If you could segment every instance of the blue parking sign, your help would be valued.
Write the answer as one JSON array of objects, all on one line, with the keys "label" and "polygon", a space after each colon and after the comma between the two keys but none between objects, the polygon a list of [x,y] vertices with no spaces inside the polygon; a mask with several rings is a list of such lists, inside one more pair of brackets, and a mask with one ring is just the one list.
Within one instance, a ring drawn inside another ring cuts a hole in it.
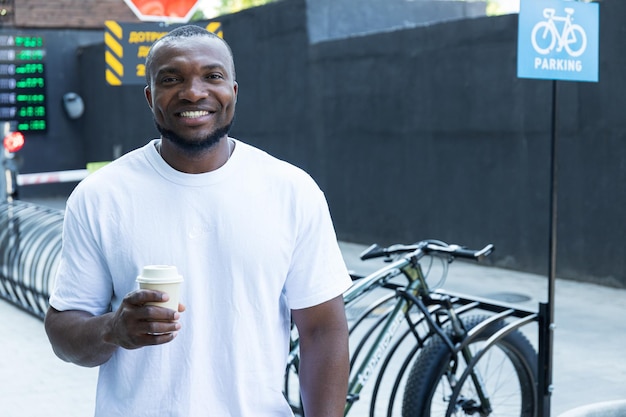
[{"label": "blue parking sign", "polygon": [[520,0],[518,39],[518,77],[525,78],[598,82],[599,43],[599,5],[595,3],[588,3],[560,0]]}]

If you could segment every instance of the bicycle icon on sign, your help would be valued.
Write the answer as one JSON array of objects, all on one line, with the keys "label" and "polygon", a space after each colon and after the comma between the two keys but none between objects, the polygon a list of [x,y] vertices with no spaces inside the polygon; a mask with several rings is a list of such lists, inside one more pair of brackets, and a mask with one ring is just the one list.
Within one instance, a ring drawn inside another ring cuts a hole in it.
[{"label": "bicycle icon on sign", "polygon": [[[556,48],[556,52],[561,52],[564,48],[570,56],[577,57],[583,54],[587,46],[587,36],[582,26],[573,23],[574,8],[564,8],[566,16],[556,16],[556,11],[552,8],[547,8],[543,10],[543,16],[547,19],[537,23],[532,30],[531,37],[532,45],[536,52],[540,54],[545,55],[551,52]],[[555,22],[564,22],[562,29],[560,33]]]}]

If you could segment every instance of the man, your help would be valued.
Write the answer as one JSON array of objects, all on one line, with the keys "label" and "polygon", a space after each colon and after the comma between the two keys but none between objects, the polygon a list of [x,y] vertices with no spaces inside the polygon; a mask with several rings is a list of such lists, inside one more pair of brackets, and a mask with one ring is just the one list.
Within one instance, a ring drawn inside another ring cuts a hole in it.
[{"label": "man", "polygon": [[[281,392],[292,317],[300,336],[302,396],[307,417],[343,415],[348,377],[347,328],[342,295],[351,282],[340,254],[324,196],[310,177],[297,168],[227,135],[233,121],[238,90],[232,54],[226,42],[197,26],[183,26],[156,41],[147,58],[145,95],[161,136],[94,173],[77,186],[67,202],[62,256],[45,324],[54,352],[62,359],[84,366],[100,366],[96,403],[96,416],[187,416],[288,416],[292,414]],[[136,277],[145,264],[174,264],[184,277],[178,311],[145,304],[168,299],[167,293],[137,289]]]}]

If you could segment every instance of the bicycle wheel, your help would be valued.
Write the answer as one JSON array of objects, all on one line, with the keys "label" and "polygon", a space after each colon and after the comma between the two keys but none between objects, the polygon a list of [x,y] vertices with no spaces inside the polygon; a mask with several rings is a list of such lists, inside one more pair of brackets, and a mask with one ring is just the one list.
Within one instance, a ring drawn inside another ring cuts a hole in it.
[{"label": "bicycle wheel", "polygon": [[[537,368],[537,354],[527,338],[519,330],[515,330],[491,345],[475,367],[480,376],[491,405],[491,412],[480,412],[481,403],[471,377],[462,381],[458,381],[466,368],[464,361],[460,356],[457,361],[440,337],[432,336],[419,354],[409,374],[403,398],[402,413],[403,417],[420,417],[461,416],[466,415],[532,417],[536,415],[538,406],[536,394]],[[506,324],[502,321],[497,321],[488,326],[469,346],[472,352],[479,351],[486,340]],[[488,316],[473,316],[463,319],[464,327],[469,330],[485,320]],[[455,383],[463,383],[458,396],[452,397]],[[450,329],[446,327],[446,332],[450,334]]]},{"label": "bicycle wheel", "polygon": [[549,22],[538,22],[533,28],[531,34],[531,42],[534,49],[537,53],[544,55],[550,53],[554,48],[556,43],[557,37],[552,26],[551,26]]}]

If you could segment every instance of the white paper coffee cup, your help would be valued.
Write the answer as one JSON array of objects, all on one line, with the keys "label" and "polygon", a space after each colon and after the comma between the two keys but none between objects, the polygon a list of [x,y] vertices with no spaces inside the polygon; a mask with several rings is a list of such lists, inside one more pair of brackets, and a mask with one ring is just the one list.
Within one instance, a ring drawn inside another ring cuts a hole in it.
[{"label": "white paper coffee cup", "polygon": [[178,311],[178,307],[180,294],[180,288],[183,278],[178,272],[176,266],[164,265],[148,265],[143,267],[141,275],[138,276],[136,281],[138,282],[141,289],[146,289],[162,291],[169,295],[169,301],[165,302],[148,302],[147,305],[156,305]]}]

